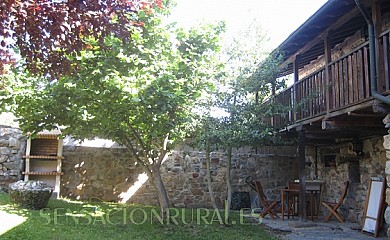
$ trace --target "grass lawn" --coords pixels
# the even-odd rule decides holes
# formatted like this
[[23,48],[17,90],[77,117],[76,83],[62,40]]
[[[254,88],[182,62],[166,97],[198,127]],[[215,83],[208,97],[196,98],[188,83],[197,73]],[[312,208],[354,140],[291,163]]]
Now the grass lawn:
[[45,209],[41,210],[28,210],[9,204],[8,195],[3,193],[0,197],[0,239],[21,239],[32,240],[36,239],[43,240],[47,239],[66,240],[85,240],[89,239],[93,240],[112,239],[118,240],[123,239],[178,239],[182,240],[189,239],[221,239],[225,240],[232,239],[256,239],[260,240],[277,239],[262,228],[261,224],[242,218],[237,212],[231,215],[234,225],[226,226],[220,223],[224,217],[222,212],[219,218],[219,213],[204,209],[171,209],[175,217],[169,221],[158,218],[159,210],[154,207],[118,204],[103,202],[82,202],[63,200],[50,200]]

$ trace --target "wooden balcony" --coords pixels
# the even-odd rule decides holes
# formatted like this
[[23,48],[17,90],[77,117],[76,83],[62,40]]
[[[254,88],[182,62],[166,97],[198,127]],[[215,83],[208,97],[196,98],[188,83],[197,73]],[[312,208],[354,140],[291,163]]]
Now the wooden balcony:
[[[346,116],[361,115],[371,119],[375,119],[375,123],[386,115],[387,106],[379,106],[381,104],[371,96],[369,46],[367,41],[347,54],[334,61],[328,63],[317,71],[294,83],[294,85],[284,90],[275,96],[274,102],[286,106],[290,106],[291,110],[287,113],[274,116],[272,120],[273,125],[277,127],[284,127],[291,129],[297,126],[308,125],[319,125],[323,128],[327,128],[321,123],[327,119],[341,121],[337,117],[342,117],[345,121]],[[385,96],[390,93],[390,55],[389,41],[390,37],[390,29],[380,35],[377,52],[378,64],[379,68],[378,77],[377,92]],[[363,119],[349,119],[351,126],[357,125],[353,121],[359,121]],[[377,126],[384,129],[384,124]]]

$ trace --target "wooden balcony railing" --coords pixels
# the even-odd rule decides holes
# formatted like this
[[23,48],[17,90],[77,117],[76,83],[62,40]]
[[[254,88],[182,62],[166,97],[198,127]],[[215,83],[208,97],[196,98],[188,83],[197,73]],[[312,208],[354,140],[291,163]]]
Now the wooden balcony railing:
[[292,108],[293,110],[293,101],[294,103],[293,96],[294,96],[292,87],[289,87],[276,95],[274,99],[274,103],[279,104],[282,106],[286,107],[289,109],[288,113],[283,113],[275,115],[272,118],[272,123],[271,121],[272,126],[279,127],[289,125],[293,123],[293,119],[294,119],[292,115],[293,113]]
[[363,46],[338,60],[333,62],[329,66],[330,75],[329,98],[329,111],[335,110],[353,104],[370,97],[370,84],[369,55],[368,44],[364,44]]
[[318,115],[323,113],[326,111],[325,94],[326,94],[325,90],[326,86],[324,74],[324,69],[322,69],[299,81],[295,85],[295,89],[296,93],[295,98],[295,115],[294,119],[299,120]]
[[[292,107],[288,113],[280,114],[273,117],[273,125],[277,127],[290,125],[312,118],[347,108],[351,106],[359,104],[371,99],[369,46],[367,41],[349,53],[334,61],[329,63],[325,68],[320,69],[316,72],[300,80],[290,87],[281,92],[275,96],[273,102]],[[378,93],[385,95],[390,94],[390,29],[379,37],[379,43],[377,51],[379,68],[377,89]],[[328,75],[326,72],[327,67]]]

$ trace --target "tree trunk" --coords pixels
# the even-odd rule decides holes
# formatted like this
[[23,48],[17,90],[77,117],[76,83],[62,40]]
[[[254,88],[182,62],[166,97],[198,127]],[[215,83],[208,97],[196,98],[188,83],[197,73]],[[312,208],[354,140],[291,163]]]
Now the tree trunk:
[[159,167],[155,166],[154,166],[153,170],[151,173],[152,179],[151,179],[156,189],[160,206],[161,210],[161,216],[164,217],[165,217],[167,210],[168,207],[169,209],[169,199],[166,191],[165,186],[162,180]]
[[227,192],[227,200],[225,208],[226,211],[225,216],[225,223],[230,223],[229,215],[231,206],[232,196],[232,190],[230,178],[231,163],[232,157],[232,147],[229,147],[228,152],[226,167],[226,174]]
[[217,204],[216,206],[215,198],[212,186],[211,176],[210,152],[210,146],[208,143],[205,150],[206,156],[206,160],[207,174],[207,178],[208,190],[210,195],[212,207],[215,209],[218,209]]
[[166,148],[167,136],[164,141],[164,147],[161,151],[158,159],[152,164],[147,161],[142,159],[135,148],[130,141],[124,143],[130,153],[142,167],[148,175],[150,181],[152,182],[156,189],[160,207],[161,209],[161,217],[165,217],[167,210],[169,207],[169,199],[163,182],[160,173],[160,169],[162,162],[164,158],[167,153]]

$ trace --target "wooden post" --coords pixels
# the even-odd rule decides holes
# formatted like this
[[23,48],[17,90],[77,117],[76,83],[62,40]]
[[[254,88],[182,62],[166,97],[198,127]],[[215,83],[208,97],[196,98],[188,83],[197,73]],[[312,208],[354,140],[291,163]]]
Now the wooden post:
[[318,179],[318,148],[319,147],[315,146],[315,160],[314,171],[314,175],[315,173],[314,179]]
[[372,10],[373,25],[374,25],[375,32],[376,58],[376,62],[378,63],[376,67],[377,75],[377,89],[378,93],[382,93],[385,89],[382,87],[386,84],[384,84],[384,77],[383,64],[384,66],[383,59],[384,61],[383,55],[383,51],[381,51],[381,45],[379,40],[379,36],[381,33],[382,24],[381,13],[381,6],[379,2],[377,1],[373,1],[371,6]]
[[[271,104],[274,104],[275,102],[276,91],[275,86],[275,82],[272,82],[271,85]],[[274,115],[273,113],[271,120],[271,126],[275,127],[276,123],[277,125],[276,118],[275,113]]]
[[57,154],[57,158],[56,169],[57,173],[55,181],[55,186],[54,190],[55,198],[59,198],[60,196],[60,183],[61,177],[60,173],[62,172],[62,161],[63,145],[63,141],[62,139],[58,137],[58,143]]
[[25,165],[25,170],[26,174],[24,176],[24,181],[28,181],[29,179],[29,174],[28,174],[30,171],[30,159],[31,143],[31,136],[29,136],[27,140],[26,152]]
[[290,89],[290,96],[289,94],[290,100],[289,98],[290,103],[289,120],[289,124],[293,124],[294,122],[294,116],[295,112],[294,107],[294,87]]
[[331,56],[331,42],[329,33],[327,33],[327,35],[324,41],[325,59],[325,93],[326,93],[325,97],[326,105],[326,110],[328,114],[331,107],[331,98],[332,94],[331,87],[332,82],[331,81],[331,72],[329,68],[330,68]]
[[292,123],[295,123],[297,119],[297,111],[296,107],[298,102],[297,83],[299,81],[298,66],[298,60],[299,56],[297,55],[293,63],[294,75],[293,93],[293,102],[292,100],[294,114],[293,115]]
[[299,146],[298,153],[299,151],[299,188],[299,215],[300,221],[304,221],[303,222],[307,221],[306,204],[306,176],[305,169],[306,165],[305,152],[305,148],[306,142],[305,144],[306,137],[305,130],[302,128],[298,130]]

